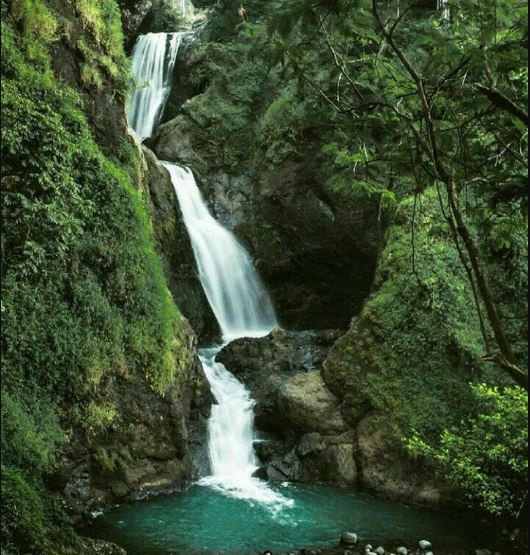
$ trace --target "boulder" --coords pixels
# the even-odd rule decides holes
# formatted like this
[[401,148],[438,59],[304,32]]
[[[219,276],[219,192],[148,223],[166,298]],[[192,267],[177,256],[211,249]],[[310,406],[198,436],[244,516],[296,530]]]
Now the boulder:
[[438,506],[450,495],[451,491],[429,474],[428,470],[408,457],[406,453],[402,452],[393,440],[384,417],[372,412],[361,421],[357,428],[357,444],[356,449],[357,459],[361,467],[360,478],[361,485],[367,490],[383,494],[390,498],[421,505]]
[[358,537],[356,533],[346,532],[341,535],[340,541],[341,545],[347,546],[351,546],[356,545],[358,541]]
[[298,373],[286,381],[278,391],[276,406],[283,420],[287,422],[289,426],[302,432],[340,433],[346,431],[347,427],[338,408],[338,402],[336,398],[326,387],[319,370],[314,370],[306,373]]

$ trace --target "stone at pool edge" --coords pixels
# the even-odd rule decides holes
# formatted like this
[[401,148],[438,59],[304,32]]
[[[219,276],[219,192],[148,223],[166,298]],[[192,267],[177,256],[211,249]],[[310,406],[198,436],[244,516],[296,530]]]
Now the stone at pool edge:
[[358,537],[356,533],[346,532],[341,535],[340,542],[340,544],[344,546],[351,546],[356,545],[358,541]]

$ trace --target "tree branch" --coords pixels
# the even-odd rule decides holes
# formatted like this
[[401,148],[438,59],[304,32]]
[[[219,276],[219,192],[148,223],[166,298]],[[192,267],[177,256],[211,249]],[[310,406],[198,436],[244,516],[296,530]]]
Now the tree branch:
[[494,87],[487,87],[481,84],[477,84],[476,87],[481,93],[485,95],[492,104],[516,117],[523,123],[528,126],[529,124],[529,113],[517,105],[501,91]]

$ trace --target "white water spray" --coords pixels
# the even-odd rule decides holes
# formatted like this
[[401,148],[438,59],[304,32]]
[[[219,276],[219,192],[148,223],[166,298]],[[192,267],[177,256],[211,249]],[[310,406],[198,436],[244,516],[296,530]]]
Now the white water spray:
[[180,12],[184,18],[188,19],[192,17],[193,16],[195,11],[193,5],[190,0],[175,0],[175,3],[177,8]]
[[173,72],[177,55],[184,38],[190,32],[179,32],[177,33],[151,33],[139,36],[133,50],[132,57],[132,73],[139,83],[139,88],[135,90],[128,107],[127,115],[128,123],[141,140],[152,136],[162,116],[164,107],[170,92]]
[[[220,325],[225,343],[240,337],[257,337],[267,335],[277,324],[270,298],[263,286],[248,254],[235,237],[212,217],[201,195],[191,171],[165,162],[177,195],[183,216],[192,244],[202,285],[215,315]],[[293,503],[269,488],[266,483],[252,476],[258,467],[253,447],[254,438],[254,403],[248,390],[215,358],[222,347],[201,350],[201,360],[217,404],[213,406],[209,426],[209,449],[212,475],[201,481],[235,497],[263,502],[275,507],[279,507]]]

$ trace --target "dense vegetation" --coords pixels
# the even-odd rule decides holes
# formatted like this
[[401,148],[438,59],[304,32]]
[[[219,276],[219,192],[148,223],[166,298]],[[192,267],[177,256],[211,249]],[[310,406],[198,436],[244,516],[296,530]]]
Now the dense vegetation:
[[[238,17],[239,0],[199,0],[195,5],[210,9],[209,22],[195,54],[190,76],[194,88],[204,92],[185,104],[205,154],[229,172],[244,166],[268,168],[312,154],[322,159],[322,178],[329,188],[377,200],[389,225],[372,295],[335,354],[342,361],[328,381],[355,421],[369,406],[392,418],[392,435],[407,454],[420,459],[463,491],[475,506],[493,515],[519,516],[527,498],[527,263],[527,7],[512,0],[444,2],[441,9],[428,0],[408,4],[367,0],[248,0],[246,23]],[[113,94],[123,103],[132,82],[124,51],[119,11],[115,0],[2,0],[2,346],[3,368],[2,431],[2,553],[80,552],[73,536],[65,538],[69,520],[44,484],[74,429],[90,435],[109,427],[118,416],[105,386],[116,376],[141,376],[161,395],[183,367],[178,312],[170,298],[153,245],[151,228],[138,178],[141,173],[137,146],[124,134],[112,147],[99,145],[86,109],[87,94]],[[52,69],[54,46],[74,37],[79,61],[79,89],[75,90],[57,78]],[[160,2],[154,30],[169,30],[181,24],[176,12]]]
[[[36,0],[2,1],[2,358],[3,362],[2,427],[2,542],[8,553],[11,543],[23,551],[59,553],[55,531],[63,536],[66,529],[58,502],[46,493],[44,482],[74,428],[93,435],[107,428],[117,417],[113,399],[105,393],[112,376],[140,376],[162,395],[180,367],[182,346],[178,343],[180,319],[167,288],[153,244],[151,227],[138,183],[132,180],[139,168],[139,150],[125,134],[115,148],[116,158],[108,159],[96,143],[83,109],[84,101],[81,95],[58,80],[51,70],[50,48],[73,30],[72,22],[64,15],[64,5]],[[125,97],[128,80],[128,64],[124,54],[119,10],[113,0],[86,1],[76,0],[72,3],[86,30],[78,45],[82,58],[81,81],[84,86],[100,89],[105,79],[110,79],[115,91]]]
[[191,76],[206,92],[187,103],[186,110],[198,125],[197,134],[204,151],[234,173],[244,164],[266,168],[312,154],[323,159],[322,177],[332,189],[378,198],[383,212],[391,223],[372,296],[349,334],[350,345],[337,351],[343,376],[327,376],[338,395],[350,403],[352,421],[369,406],[393,415],[393,434],[409,454],[420,457],[467,494],[471,501],[490,513],[518,515],[527,495],[526,458],[527,348],[526,302],[527,272],[527,35],[527,5],[510,2],[384,2],[364,0],[246,2],[247,22],[239,20],[236,1],[204,2],[200,5],[214,9]]

